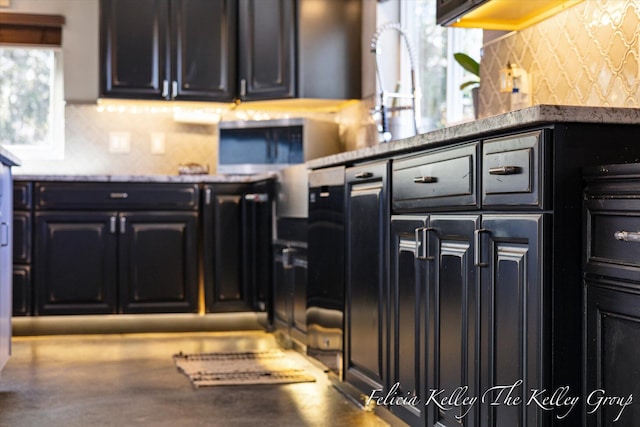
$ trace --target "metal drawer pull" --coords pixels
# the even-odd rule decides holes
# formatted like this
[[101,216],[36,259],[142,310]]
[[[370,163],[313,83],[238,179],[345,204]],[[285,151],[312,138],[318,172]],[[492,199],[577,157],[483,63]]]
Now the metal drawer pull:
[[113,217],[110,217],[110,232],[111,234],[115,234],[116,232],[116,223],[117,219],[115,216],[111,216]]
[[122,216],[120,218],[120,234],[126,234],[126,217]]
[[110,198],[113,199],[124,199],[128,198],[128,194],[123,192],[124,193],[110,193]]
[[438,181],[437,177],[427,176],[423,176],[421,177],[417,177],[413,178],[413,182],[416,183],[435,183]]
[[357,173],[355,176],[356,179],[362,179],[369,178],[373,176],[373,173],[369,172],[359,172],[361,173]]
[[614,238],[621,241],[628,242],[639,242],[640,244],[640,232],[638,232],[618,231],[614,233]]
[[489,168],[489,174],[492,175],[509,175],[516,174],[520,173],[520,168],[516,166],[500,166],[496,167],[493,167]]
[[480,238],[481,233],[489,233],[489,230],[483,228],[474,230],[474,241],[475,245],[474,250],[474,265],[478,267],[486,267],[489,265],[481,261],[481,236]]

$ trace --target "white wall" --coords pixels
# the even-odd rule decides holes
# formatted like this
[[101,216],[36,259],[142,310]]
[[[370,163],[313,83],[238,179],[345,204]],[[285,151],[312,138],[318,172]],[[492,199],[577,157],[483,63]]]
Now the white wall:
[[58,14],[65,16],[66,22],[63,30],[62,47],[63,51],[65,98],[66,102],[95,102],[99,92],[99,0],[11,0],[9,8],[0,11],[11,13]]

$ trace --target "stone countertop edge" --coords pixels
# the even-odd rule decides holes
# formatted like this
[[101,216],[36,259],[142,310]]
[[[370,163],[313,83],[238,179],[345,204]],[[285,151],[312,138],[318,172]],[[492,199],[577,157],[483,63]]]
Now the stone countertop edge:
[[277,178],[275,174],[265,173],[264,174],[248,175],[209,175],[205,174],[199,175],[154,175],[94,174],[61,175],[53,174],[14,174],[14,181],[47,181],[51,182],[55,181],[68,182],[108,182],[121,183],[125,182],[158,183],[250,183]]
[[398,154],[447,142],[460,141],[466,138],[476,138],[489,133],[511,129],[522,126],[546,123],[591,123],[614,124],[640,124],[640,109],[634,108],[599,107],[548,105],[541,104],[527,108],[435,130],[408,138],[316,159],[307,162],[307,168],[312,169],[321,168],[394,154]]
[[8,166],[20,166],[21,161],[20,160],[17,156],[12,153],[5,148],[1,146],[0,147],[0,163],[1,163]]

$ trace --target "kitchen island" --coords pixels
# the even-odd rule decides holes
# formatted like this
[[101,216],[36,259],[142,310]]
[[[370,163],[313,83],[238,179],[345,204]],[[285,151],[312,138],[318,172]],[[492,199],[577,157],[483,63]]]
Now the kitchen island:
[[[583,386],[583,289],[582,268],[582,168],[598,164],[636,162],[640,159],[640,109],[538,106],[430,132],[423,135],[311,161],[307,165],[314,170],[338,166],[345,166],[345,269],[344,352],[341,388],[366,404],[378,401],[379,409],[412,425],[459,425],[460,417],[470,426],[500,425],[519,426],[582,425],[588,422],[584,404],[587,391]],[[576,399],[575,405],[561,405],[546,411],[529,398],[543,389],[545,398],[563,387]],[[458,392],[461,401],[439,406],[428,399],[434,391],[448,397]],[[404,404],[391,404],[378,396],[402,396]]]
[[0,267],[0,369],[1,371],[10,356],[11,352],[11,341],[12,331],[11,326],[12,304],[12,241],[13,217],[12,180],[11,167],[19,165],[19,160],[11,153],[2,147],[0,147]]

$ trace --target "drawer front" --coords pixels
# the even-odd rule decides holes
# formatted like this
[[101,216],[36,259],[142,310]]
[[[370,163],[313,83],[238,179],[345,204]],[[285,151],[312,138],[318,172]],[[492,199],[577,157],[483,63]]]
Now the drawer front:
[[586,202],[585,238],[586,242],[586,262],[585,269],[587,273],[636,281],[640,281],[640,201],[612,200],[593,199]]
[[542,185],[541,181],[544,174],[542,170],[542,149],[543,131],[537,131],[519,135],[484,141],[482,151],[482,206],[498,207],[502,206],[512,208],[516,206],[530,207],[535,206],[542,206]]
[[444,151],[439,151],[408,158],[400,159],[394,162],[392,181],[393,210],[398,212],[437,208],[462,209],[477,208],[477,164],[478,142],[466,146]]
[[196,210],[198,206],[198,184],[167,184],[145,183],[35,183],[35,203],[36,209],[129,209],[141,209]]
[[32,205],[32,184],[29,182],[14,182],[14,210],[26,210],[31,209]]

